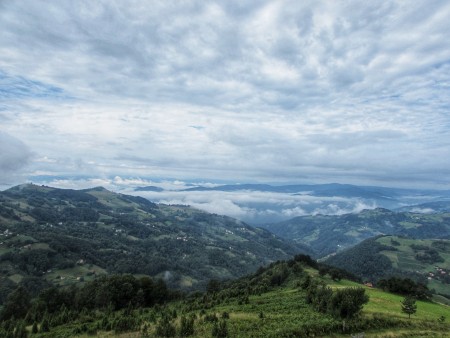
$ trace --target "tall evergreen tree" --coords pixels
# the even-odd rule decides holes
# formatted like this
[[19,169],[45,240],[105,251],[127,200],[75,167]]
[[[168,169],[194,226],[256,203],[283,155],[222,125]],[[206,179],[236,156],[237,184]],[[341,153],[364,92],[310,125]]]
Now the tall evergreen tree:
[[41,324],[40,331],[42,333],[51,331],[50,330],[50,326],[49,321],[47,315],[44,315],[44,317]]
[[23,320],[19,320],[17,324],[15,329],[14,336],[16,338],[27,338],[28,336],[28,332],[27,332],[25,323]]
[[31,332],[33,334],[37,334],[38,332],[38,326],[36,320],[33,324]]

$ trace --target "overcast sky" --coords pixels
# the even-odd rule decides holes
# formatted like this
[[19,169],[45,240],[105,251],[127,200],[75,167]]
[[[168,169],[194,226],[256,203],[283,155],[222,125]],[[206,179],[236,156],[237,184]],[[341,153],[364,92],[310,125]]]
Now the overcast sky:
[[173,178],[184,180],[202,179],[207,181],[303,183],[335,182],[378,185],[450,188],[450,1],[166,1],[61,1],[0,1],[0,184],[19,183],[39,175],[64,176]]

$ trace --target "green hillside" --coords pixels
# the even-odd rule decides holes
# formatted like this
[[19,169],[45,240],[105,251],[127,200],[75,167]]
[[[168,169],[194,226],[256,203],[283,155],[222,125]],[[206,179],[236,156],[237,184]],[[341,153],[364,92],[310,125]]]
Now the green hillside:
[[381,237],[370,239],[363,242],[356,246],[327,259],[327,263],[347,270],[362,278],[373,281],[392,276],[399,276],[408,277],[426,284],[433,293],[445,295],[450,298],[450,240],[425,240],[413,239],[395,236],[381,236]]
[[392,236],[378,238],[377,242],[386,245],[390,245],[396,249],[384,250],[380,252],[389,258],[394,268],[402,271],[415,272],[427,279],[427,284],[429,288],[437,293],[443,293],[450,296],[450,240],[420,240],[403,238]]
[[373,210],[364,210],[357,214],[348,214],[336,216],[326,215],[316,215],[297,217],[290,220],[278,223],[264,225],[265,228],[281,237],[294,240],[298,243],[310,246],[321,257],[338,252],[355,245],[366,239],[380,235],[397,235],[415,238],[448,238],[450,234],[450,213],[444,213],[424,214],[408,212],[395,212],[385,209],[378,208]]
[[[32,302],[24,321],[15,323],[16,330],[22,326],[31,331],[33,321],[39,330],[45,325],[49,332],[36,333],[36,337],[87,337],[91,336],[108,337],[112,336],[131,337],[315,337],[450,337],[450,307],[430,302],[417,301],[417,311],[410,317],[401,311],[402,297],[346,280],[333,280],[327,275],[318,272],[325,267],[301,255],[290,261],[279,261],[237,280],[223,284],[209,282],[207,293],[190,295],[175,299],[166,298],[165,304],[158,301],[152,306],[143,306],[138,296],[143,289],[143,295],[151,294],[153,298],[162,293],[152,283],[134,280],[130,276],[117,277],[110,281],[106,280],[96,284],[89,283],[71,297],[66,297],[63,290],[53,299],[50,292]],[[130,290],[125,293],[122,287],[117,288],[117,293],[106,292],[101,284],[118,286],[127,284],[135,286],[134,293]],[[348,302],[339,296],[345,294],[352,297],[358,294],[368,296],[359,308],[354,307],[356,298]],[[86,301],[87,297],[98,299],[97,294],[105,295],[97,307]],[[106,306],[109,297],[115,301],[113,305]],[[0,322],[0,330],[7,325],[8,321]]]
[[65,285],[83,283],[103,274],[112,273],[129,273],[163,278],[170,286],[185,289],[200,289],[212,278],[223,279],[235,278],[256,270],[258,266],[289,257],[299,252],[308,252],[308,249],[279,238],[266,230],[255,228],[232,218],[208,213],[184,206],[157,205],[142,198],[114,193],[101,188],[82,190],[58,189],[28,184],[15,187],[0,193],[0,304],[18,284],[23,285],[33,293],[49,285]]

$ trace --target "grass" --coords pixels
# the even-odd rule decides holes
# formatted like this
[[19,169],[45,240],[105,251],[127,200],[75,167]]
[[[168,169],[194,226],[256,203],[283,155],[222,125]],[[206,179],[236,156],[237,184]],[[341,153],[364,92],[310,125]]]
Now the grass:
[[[326,326],[335,320],[327,315],[316,313],[304,301],[304,294],[296,289],[283,289],[266,293],[260,296],[251,296],[249,304],[239,305],[235,303],[218,306],[213,311],[218,314],[224,311],[230,313],[229,328],[230,337],[278,337],[287,332],[293,332],[306,323],[312,322]],[[450,320],[450,307],[442,305],[424,302],[417,302],[417,313],[409,320],[406,315],[401,312],[400,302],[403,297],[386,293],[377,289],[372,289],[365,287],[371,301],[363,309],[362,317],[367,319],[384,318],[391,320],[398,320],[401,325],[412,326],[408,328],[400,328],[394,331],[390,329],[375,330],[366,332],[366,337],[450,337],[450,325],[443,329],[436,329],[439,325],[437,321],[441,315]],[[342,281],[337,283],[333,283],[332,287],[337,288],[355,286],[359,284],[347,281]],[[201,337],[208,334],[207,329],[203,326],[200,332],[196,337]],[[264,315],[264,319],[258,318],[261,311]],[[437,327],[429,327],[435,324]]]
[[[390,316],[401,318],[407,318],[409,317],[401,312],[401,302],[405,297],[384,292],[378,289],[371,289],[367,291],[370,298],[370,301],[364,309],[364,314],[387,314]],[[442,315],[450,320],[450,307],[429,302],[418,301],[416,302],[417,308],[417,313],[411,316],[411,320],[426,321],[437,321]]]
[[[331,317],[330,315],[316,312],[305,300],[305,292],[296,286],[296,281],[292,280],[289,286],[281,287],[265,293],[249,296],[248,304],[237,298],[223,299],[220,304],[210,307],[202,305],[201,300],[193,301],[180,301],[169,303],[165,309],[169,313],[177,311],[178,317],[172,321],[179,328],[181,315],[188,316],[195,315],[195,337],[210,337],[214,324],[206,320],[205,315],[215,314],[220,321],[224,313],[228,313],[227,325],[229,337],[241,338],[272,337],[303,337],[307,329],[315,330],[315,337],[350,337],[350,332],[341,335],[342,322]],[[364,287],[370,298],[369,302],[364,308],[360,319],[356,322],[353,334],[364,331],[364,337],[445,337],[450,338],[450,307],[444,305],[417,301],[417,313],[409,319],[407,315],[402,313],[400,303],[403,297],[387,293],[374,288],[369,288],[347,280],[343,280],[336,282],[326,277],[322,279],[334,289],[346,287]],[[150,336],[154,337],[157,321],[164,309],[153,309],[135,310],[135,316],[140,316],[150,328]],[[74,324],[54,328],[52,335],[43,335],[39,337],[73,336]],[[96,337],[120,337],[127,338],[142,337],[138,331],[115,335],[113,331],[108,332],[98,331]],[[446,322],[441,323],[437,320],[442,316],[446,318]],[[86,334],[82,334],[77,337],[91,337]],[[316,270],[311,269],[311,273],[317,274]]]
[[[343,280],[338,282],[327,279],[326,280],[332,288],[355,287],[363,287],[368,295],[370,300],[368,304],[366,304],[363,311],[363,315],[373,316],[375,314],[387,314],[387,315],[399,318],[407,318],[409,317],[401,312],[401,301],[405,298],[402,296],[388,293],[376,288],[372,288],[347,280]],[[446,317],[450,322],[450,307],[442,304],[430,303],[432,302],[417,301],[417,313],[410,318],[416,320],[425,321],[436,320],[442,316]]]
[[[66,269],[53,270],[52,272],[46,274],[45,277],[48,281],[56,285],[61,286],[70,285],[76,283],[80,283],[92,280],[95,278],[93,271],[97,276],[107,274],[106,270],[94,265],[90,266],[84,265],[80,265],[72,268]],[[80,280],[81,276],[83,280]]]
[[[315,312],[310,306],[305,303],[304,294],[296,289],[285,289],[287,288],[265,293],[260,296],[249,296],[249,304],[239,304],[237,300],[233,301],[228,304],[216,306],[213,312],[220,317],[223,312],[229,313],[228,329],[231,337],[279,337],[282,332],[294,331],[307,322],[321,322],[325,323],[335,321],[329,316]],[[210,335],[209,327],[204,327],[198,337]],[[259,318],[262,312],[264,318]]]
[[15,283],[19,283],[23,278],[23,276],[19,274],[14,274],[8,277],[8,278]]

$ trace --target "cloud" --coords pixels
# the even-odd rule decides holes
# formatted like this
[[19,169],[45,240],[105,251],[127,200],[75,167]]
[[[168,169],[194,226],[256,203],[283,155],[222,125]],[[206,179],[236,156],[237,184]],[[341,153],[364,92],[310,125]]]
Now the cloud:
[[158,203],[188,205],[212,213],[221,214],[237,218],[250,223],[265,223],[278,221],[300,216],[314,214],[340,215],[348,213],[357,213],[365,209],[372,209],[378,206],[375,201],[365,200],[357,198],[331,197],[322,197],[310,195],[307,191],[303,194],[296,194],[240,190],[232,192],[218,191],[182,191],[178,190],[158,192],[125,190],[127,193],[141,196]]
[[30,172],[45,172],[56,176],[95,173],[100,177],[120,175],[159,178],[176,177],[183,180],[214,179],[266,181],[339,182],[394,185],[448,186],[450,159],[449,129],[450,51],[448,40],[450,5],[441,1],[418,1],[406,4],[397,1],[369,2],[254,2],[154,1],[150,4],[138,1],[60,1],[53,3],[38,1],[0,3],[0,96],[4,99],[0,106],[0,120],[7,131],[20,137],[41,158],[48,158],[54,162],[33,160]]
[[0,131],[0,175],[2,178],[0,185],[6,185],[11,184],[16,182],[21,170],[28,164],[32,156],[32,154],[28,147],[20,140],[4,132]]
[[434,209],[430,208],[425,208],[413,207],[415,208],[411,208],[411,212],[416,213],[420,213],[427,214],[434,213],[435,211]]

